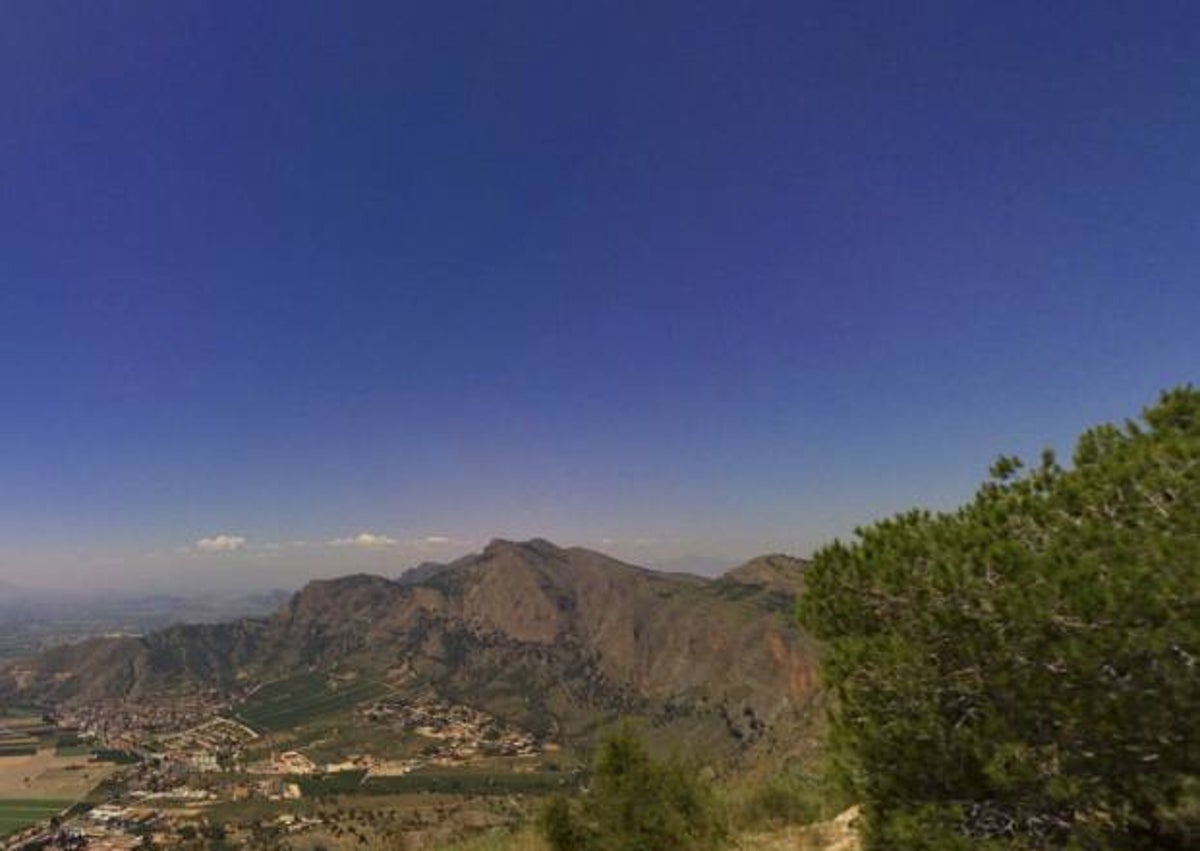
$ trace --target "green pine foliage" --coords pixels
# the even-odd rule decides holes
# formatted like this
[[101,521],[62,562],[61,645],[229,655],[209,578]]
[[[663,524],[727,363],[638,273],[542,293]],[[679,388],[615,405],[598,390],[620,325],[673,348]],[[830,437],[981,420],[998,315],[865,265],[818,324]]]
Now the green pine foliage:
[[868,847],[876,849],[1200,848],[1194,823],[1180,818],[1200,772],[1200,392],[1189,386],[1166,393],[1141,421],[1095,428],[1081,436],[1068,469],[1048,454],[1029,472],[1015,459],[1003,458],[971,502],[952,514],[913,511],[856,531],[854,542],[834,544],[818,553],[808,571],[800,620],[829,644],[823,673],[836,695],[832,740],[844,770],[865,805]]
[[718,846],[725,833],[716,800],[710,788],[678,760],[658,761],[651,757],[637,737],[625,730],[606,739],[598,750],[589,790],[575,801],[560,797],[551,800],[543,811],[540,822],[543,835],[554,851],[707,851]]

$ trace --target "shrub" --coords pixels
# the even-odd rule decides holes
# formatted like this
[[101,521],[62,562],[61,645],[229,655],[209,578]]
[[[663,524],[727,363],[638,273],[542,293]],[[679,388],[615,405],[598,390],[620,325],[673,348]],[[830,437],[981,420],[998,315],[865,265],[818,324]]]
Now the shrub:
[[740,826],[751,827],[766,825],[789,825],[806,824],[831,819],[854,803],[829,775],[821,771],[812,772],[793,770],[772,777],[745,796],[733,802],[734,817]]
[[625,729],[604,741],[598,750],[589,790],[574,801],[559,797],[551,800],[543,810],[539,825],[553,851],[703,851],[717,846],[725,833],[712,790],[678,760],[657,761],[650,756],[638,738]]

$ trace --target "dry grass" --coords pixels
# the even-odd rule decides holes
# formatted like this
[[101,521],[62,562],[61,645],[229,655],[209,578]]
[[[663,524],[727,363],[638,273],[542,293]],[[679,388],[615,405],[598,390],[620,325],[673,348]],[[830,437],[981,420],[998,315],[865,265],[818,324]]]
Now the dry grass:
[[0,757],[0,799],[80,799],[116,769],[113,765],[90,762],[87,758],[64,756],[56,756],[52,748],[43,748],[33,755]]
[[[858,815],[858,807],[853,807],[829,821],[802,827],[791,827],[774,830],[742,834],[730,843],[730,851],[860,851],[861,845],[854,823]],[[527,830],[516,834],[497,832],[480,836],[468,841],[438,847],[437,851],[549,851],[549,847],[535,831]]]
[[550,851],[549,847],[536,831],[529,829],[516,833],[498,831],[486,833],[468,840],[447,846],[440,846],[436,851]]
[[775,831],[747,834],[738,838],[732,846],[737,851],[859,851],[862,845],[854,825],[858,815],[858,807],[853,807],[832,820],[803,827],[794,827]]

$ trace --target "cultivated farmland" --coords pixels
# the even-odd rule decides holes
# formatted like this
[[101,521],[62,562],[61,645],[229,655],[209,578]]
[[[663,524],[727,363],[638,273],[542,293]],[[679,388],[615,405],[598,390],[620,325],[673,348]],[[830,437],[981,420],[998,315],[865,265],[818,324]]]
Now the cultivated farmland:
[[31,799],[0,799],[0,838],[13,834],[31,825],[45,821],[69,807],[73,802],[69,800]]
[[31,755],[0,757],[0,801],[44,799],[52,801],[81,799],[96,785],[113,773],[115,766],[92,761],[88,758],[56,756],[52,749],[44,748]]
[[325,716],[347,711],[362,702],[379,698],[388,691],[384,685],[371,680],[357,680],[346,682],[336,682],[318,674],[305,674],[267,684],[259,689],[238,708],[235,717],[251,726],[264,731],[278,731],[294,729]]

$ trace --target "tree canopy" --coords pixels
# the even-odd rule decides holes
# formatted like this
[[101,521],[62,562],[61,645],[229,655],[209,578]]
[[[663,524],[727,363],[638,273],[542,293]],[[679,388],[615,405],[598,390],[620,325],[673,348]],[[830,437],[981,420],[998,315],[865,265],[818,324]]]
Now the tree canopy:
[[823,675],[835,692],[834,749],[865,807],[868,845],[873,848],[1170,848],[1196,840],[1173,814],[1184,796],[1195,793],[1200,752],[1200,392],[1189,386],[1168,392],[1137,421],[1096,427],[1080,436],[1070,465],[1062,466],[1049,451],[1028,471],[1016,458],[1001,458],[972,501],[951,514],[912,511],[856,531],[851,543],[838,542],[817,553],[808,571],[801,621],[828,643]]

